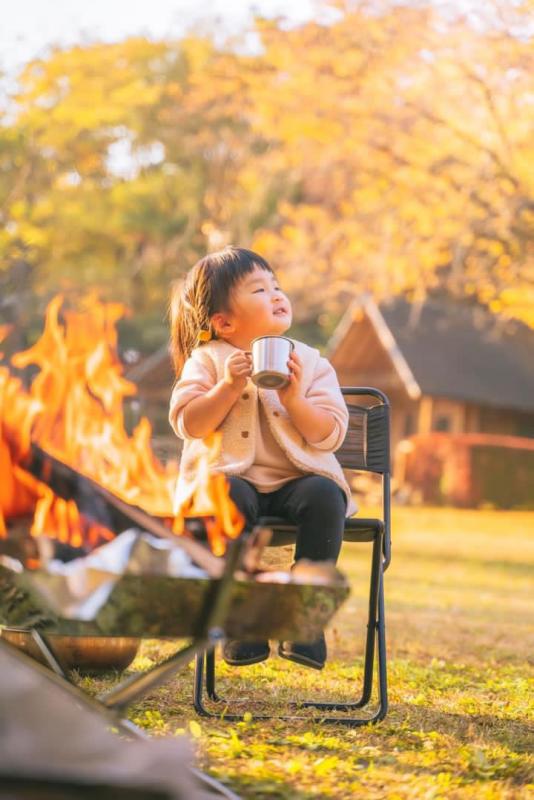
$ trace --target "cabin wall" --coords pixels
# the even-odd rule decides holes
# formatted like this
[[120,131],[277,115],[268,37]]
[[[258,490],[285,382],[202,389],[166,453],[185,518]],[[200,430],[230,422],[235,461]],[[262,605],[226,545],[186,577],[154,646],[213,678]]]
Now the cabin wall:
[[478,412],[478,431],[488,433],[499,433],[534,438],[534,414],[530,413],[490,408],[491,407],[479,407]]
[[[478,503],[485,493],[492,502],[497,500],[498,492],[493,491],[493,471],[500,458],[511,465],[510,472],[515,479],[530,472],[533,455],[522,455],[522,449],[530,454],[528,439],[534,438],[534,413],[492,408],[490,404],[474,403],[449,397],[425,395],[415,400],[409,395],[418,389],[410,380],[410,374],[383,331],[378,331],[361,308],[354,311],[352,323],[341,329],[329,357],[343,386],[373,386],[385,392],[391,401],[391,445],[394,487],[401,490],[398,495],[431,500],[431,495],[426,492],[430,485],[439,492],[453,485],[458,489],[446,495],[447,502],[463,504]],[[489,434],[485,448],[472,446],[464,436],[471,434]],[[522,440],[506,446],[491,439],[491,435],[508,435]],[[439,439],[443,452],[451,453],[440,461],[434,449]]]
[[[418,403],[418,413],[416,430],[412,430],[411,433],[427,434],[433,431],[437,431],[456,434],[466,432],[468,421],[468,415],[467,404],[447,398],[423,395]],[[476,418],[471,414],[470,424],[476,427]]]
[[395,424],[395,429],[402,432],[403,436],[409,436],[416,433],[423,434],[433,432],[441,432],[454,434],[465,433],[480,433],[503,434],[534,438],[534,414],[467,403],[446,398],[424,395],[420,400],[414,403],[399,398],[393,412],[393,416],[400,415],[403,419]]

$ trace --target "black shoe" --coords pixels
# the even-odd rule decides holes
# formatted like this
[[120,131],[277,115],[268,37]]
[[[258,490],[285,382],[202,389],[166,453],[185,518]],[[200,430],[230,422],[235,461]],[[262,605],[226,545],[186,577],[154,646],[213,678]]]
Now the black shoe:
[[278,650],[280,656],[303,666],[307,666],[319,670],[323,669],[326,661],[327,653],[326,642],[323,633],[319,638],[313,642],[308,644],[304,643],[280,642]]
[[251,642],[235,640],[227,640],[223,646],[223,657],[227,664],[234,666],[243,666],[255,664],[265,660],[269,657],[270,651],[268,642],[264,641],[260,642]]

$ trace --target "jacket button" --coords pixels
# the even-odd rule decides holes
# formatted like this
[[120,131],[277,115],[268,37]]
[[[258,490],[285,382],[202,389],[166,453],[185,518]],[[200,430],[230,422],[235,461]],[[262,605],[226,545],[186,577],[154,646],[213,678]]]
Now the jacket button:
[[242,399],[246,400],[249,399],[249,395],[248,393],[244,393],[242,396]]
[[244,438],[248,438],[249,434],[249,432],[247,431],[243,431],[242,430],[241,435]]

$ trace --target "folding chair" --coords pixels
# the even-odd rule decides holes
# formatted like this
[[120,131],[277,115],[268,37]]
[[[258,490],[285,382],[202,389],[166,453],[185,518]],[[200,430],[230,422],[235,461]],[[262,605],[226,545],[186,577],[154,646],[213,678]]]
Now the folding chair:
[[[360,697],[352,702],[327,702],[307,701],[290,704],[299,708],[317,708],[321,714],[310,719],[354,727],[376,722],[384,718],[388,707],[383,574],[389,565],[391,557],[390,427],[390,407],[388,398],[380,390],[369,387],[341,387],[349,412],[349,427],[343,444],[336,454],[343,469],[372,472],[382,476],[382,519],[353,517],[345,521],[344,542],[367,543],[372,544],[367,631],[365,643],[363,684]],[[202,716],[221,716],[205,707],[202,696],[204,681],[208,698],[218,704],[223,702],[216,692],[215,679],[215,653],[213,648],[196,657],[193,701],[197,713]],[[272,547],[295,544],[296,528],[282,518],[266,517],[260,520],[260,525],[273,529]],[[347,716],[348,712],[367,708],[371,700],[375,662],[375,649],[377,653],[377,704],[373,713],[362,716]],[[350,402],[355,398],[372,398],[379,403],[361,405]],[[224,720],[241,720],[242,714],[227,713],[225,703]],[[271,715],[254,715],[256,719],[270,719]],[[346,712],[342,715],[328,716],[332,711]],[[278,718],[296,720],[298,716],[292,715]]]

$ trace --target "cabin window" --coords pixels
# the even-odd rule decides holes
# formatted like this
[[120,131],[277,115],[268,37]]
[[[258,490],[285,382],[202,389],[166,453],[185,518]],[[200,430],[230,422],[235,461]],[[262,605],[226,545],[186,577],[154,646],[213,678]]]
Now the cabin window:
[[434,423],[434,430],[441,432],[448,432],[452,429],[451,421],[451,417],[447,415],[442,415],[437,416]]
[[516,424],[516,435],[529,438],[534,438],[534,417],[529,419],[527,418],[519,419]]
[[411,412],[405,415],[404,428],[404,437],[409,437],[415,433],[415,425],[414,416]]

